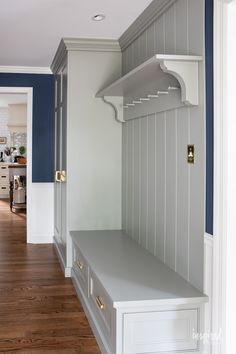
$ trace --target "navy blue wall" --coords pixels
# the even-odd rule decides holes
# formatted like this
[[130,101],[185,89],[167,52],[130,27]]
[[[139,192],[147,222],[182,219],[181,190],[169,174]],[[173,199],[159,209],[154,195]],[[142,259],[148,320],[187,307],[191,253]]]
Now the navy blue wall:
[[213,151],[214,143],[214,105],[213,98],[214,100],[213,83],[213,0],[205,0],[205,29],[206,61],[206,228],[206,232],[213,235],[213,182],[214,160],[214,149]]
[[10,74],[0,73],[0,86],[17,87],[33,87],[33,108],[32,145],[32,182],[54,182],[54,80],[53,75],[37,74]]

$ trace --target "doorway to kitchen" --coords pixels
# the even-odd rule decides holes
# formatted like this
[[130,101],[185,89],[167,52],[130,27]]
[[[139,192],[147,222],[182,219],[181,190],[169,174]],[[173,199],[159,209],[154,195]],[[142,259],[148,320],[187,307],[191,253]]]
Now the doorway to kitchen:
[[29,241],[30,230],[32,229],[32,218],[30,205],[32,185],[32,119],[32,88],[22,87],[0,87],[0,219],[12,220],[12,225],[17,227],[19,223],[24,226],[25,231],[24,236],[25,242]]

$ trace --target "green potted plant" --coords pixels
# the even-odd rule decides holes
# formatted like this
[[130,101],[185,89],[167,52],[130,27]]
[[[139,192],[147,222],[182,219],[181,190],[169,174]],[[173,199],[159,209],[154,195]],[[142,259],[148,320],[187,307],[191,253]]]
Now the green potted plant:
[[17,157],[17,162],[20,164],[26,164],[26,157],[24,156],[26,152],[26,150],[25,145],[24,147],[23,145],[19,147],[19,151],[20,155],[21,156]]

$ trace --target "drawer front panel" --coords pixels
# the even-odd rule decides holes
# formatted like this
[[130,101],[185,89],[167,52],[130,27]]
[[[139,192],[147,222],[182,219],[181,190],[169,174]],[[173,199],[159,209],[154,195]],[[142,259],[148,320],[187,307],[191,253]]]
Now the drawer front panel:
[[111,301],[106,293],[104,289],[94,274],[91,271],[90,278],[90,291],[91,301],[95,314],[99,321],[102,325],[103,329],[109,334],[111,327],[111,321],[112,305]]
[[8,166],[4,165],[0,165],[0,173],[4,171],[6,172],[10,171],[9,170]]
[[151,312],[128,314],[124,314],[124,341],[123,345],[124,349],[124,354],[129,354],[163,352],[187,350],[186,351],[198,349],[198,341],[194,338],[193,333],[197,333],[198,329],[198,322],[199,318],[197,309],[191,310],[168,311],[158,312]]
[[0,194],[3,195],[8,195],[9,193],[9,186],[7,185],[0,185]]
[[1,173],[3,174],[0,174],[0,181],[1,185],[3,182],[4,184],[8,183],[9,185],[9,175],[4,174],[6,173]]
[[74,246],[73,253],[73,268],[75,271],[77,277],[81,286],[83,289],[86,296],[88,296],[89,293],[88,288],[88,273],[89,271],[87,263],[82,255],[79,250],[75,247]]

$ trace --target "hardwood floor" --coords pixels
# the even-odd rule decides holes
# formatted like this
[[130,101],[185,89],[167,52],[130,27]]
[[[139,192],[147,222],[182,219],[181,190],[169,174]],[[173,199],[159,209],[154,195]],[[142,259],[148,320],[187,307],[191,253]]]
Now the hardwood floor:
[[45,354],[62,353],[99,354],[100,352],[95,339],[76,294],[70,279],[65,279],[62,272],[52,245],[29,245],[25,244],[26,234],[26,215],[22,213],[10,213],[8,201],[0,200],[0,353]]

